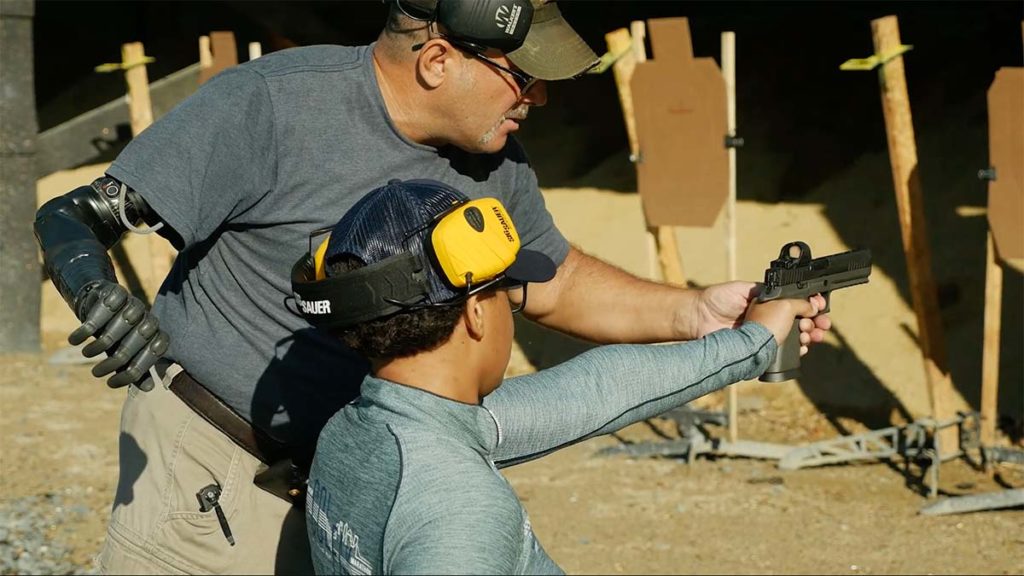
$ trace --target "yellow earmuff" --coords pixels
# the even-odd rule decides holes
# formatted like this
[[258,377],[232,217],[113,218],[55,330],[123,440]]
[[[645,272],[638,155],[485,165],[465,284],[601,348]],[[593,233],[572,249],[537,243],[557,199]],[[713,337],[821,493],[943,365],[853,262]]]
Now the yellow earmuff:
[[495,198],[480,198],[460,205],[438,222],[431,233],[431,243],[438,262],[449,282],[457,288],[466,287],[468,282],[477,283],[490,279],[503,272],[514,262],[520,246],[520,239],[511,219],[500,201]]
[[325,260],[325,256],[331,235],[328,234],[317,248],[314,254],[314,265],[315,279],[319,281],[326,278]]
[[[334,277],[326,277],[326,261],[332,228],[321,228],[310,233],[306,253],[292,266],[291,283],[299,313],[315,327],[333,329],[350,327],[366,321],[403,311],[459,303],[458,296],[466,297],[500,280],[508,268],[515,263],[520,247],[520,239],[509,214],[498,199],[489,197],[466,202],[463,196],[430,221],[412,230],[388,230],[393,249],[399,249],[395,242],[402,243],[405,250]],[[436,278],[425,269],[431,268],[457,290],[465,288],[465,294],[455,294],[451,300],[433,301]],[[430,241],[420,249],[414,243],[425,242],[428,235]]]
[[[438,263],[448,281],[456,288],[461,288],[491,279],[504,271],[514,262],[520,247],[520,239],[509,215],[499,200],[490,197],[469,201],[457,206],[438,220],[430,233],[431,244]],[[326,279],[325,257],[331,234],[327,234],[313,252],[313,270],[317,281]],[[311,235],[311,242],[314,236],[323,231],[319,231]]]

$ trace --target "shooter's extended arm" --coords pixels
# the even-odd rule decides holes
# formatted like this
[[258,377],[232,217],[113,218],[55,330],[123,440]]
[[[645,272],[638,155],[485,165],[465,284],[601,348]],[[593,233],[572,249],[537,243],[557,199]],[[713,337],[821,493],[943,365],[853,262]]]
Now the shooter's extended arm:
[[[772,261],[765,273],[764,287],[757,301],[762,302],[783,298],[806,299],[819,293],[825,298],[826,306],[821,312],[829,312],[831,291],[868,282],[872,263],[870,250],[856,250],[813,259],[808,244],[797,241],[783,245],[778,259]],[[797,319],[784,343],[779,347],[776,355],[766,371],[759,379],[766,382],[780,382],[800,376],[800,364],[799,319]]]

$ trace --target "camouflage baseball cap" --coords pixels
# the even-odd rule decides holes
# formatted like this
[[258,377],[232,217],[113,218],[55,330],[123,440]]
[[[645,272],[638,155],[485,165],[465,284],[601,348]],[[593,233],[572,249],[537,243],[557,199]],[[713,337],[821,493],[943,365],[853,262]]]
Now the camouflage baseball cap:
[[597,56],[563,17],[555,0],[532,0],[534,11],[531,27],[521,47],[507,54],[510,61],[527,74],[542,80],[562,80],[576,77],[598,64],[599,60]]

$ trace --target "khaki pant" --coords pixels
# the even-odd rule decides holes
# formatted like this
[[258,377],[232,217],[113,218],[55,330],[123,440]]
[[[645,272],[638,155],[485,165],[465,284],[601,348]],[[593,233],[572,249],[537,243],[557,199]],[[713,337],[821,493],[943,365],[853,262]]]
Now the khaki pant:
[[[131,386],[122,413],[120,440],[120,475],[106,540],[99,556],[100,569],[107,574],[187,574],[216,573],[277,574],[313,573],[303,511],[253,485],[259,461],[233,443],[159,383],[148,393]],[[212,483],[223,488],[219,501],[236,543],[230,546],[214,511],[201,512],[197,492]],[[181,368],[173,365],[167,374],[166,381]]]

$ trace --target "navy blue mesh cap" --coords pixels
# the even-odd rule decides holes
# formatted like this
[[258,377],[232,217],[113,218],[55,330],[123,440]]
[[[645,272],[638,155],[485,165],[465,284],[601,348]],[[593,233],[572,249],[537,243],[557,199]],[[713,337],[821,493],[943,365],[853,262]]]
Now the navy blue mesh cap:
[[425,251],[430,222],[455,204],[464,202],[469,199],[457,190],[440,182],[429,180],[391,180],[385,186],[375,189],[356,203],[333,228],[324,260],[329,264],[340,255],[352,255],[369,265],[396,255],[411,252],[425,264],[426,278],[429,288],[429,301],[434,304],[445,302],[457,297],[461,294],[448,284],[440,272],[436,270]]
[[[292,288],[303,317],[320,329],[342,329],[407,310],[458,304],[474,293],[493,287],[508,287],[552,280],[557,270],[551,259],[542,253],[521,248],[515,237],[512,219],[496,199],[486,199],[474,204],[462,193],[443,183],[429,180],[392,181],[361,198],[332,229],[326,245],[300,258],[292,268]],[[346,256],[356,258],[366,265],[343,272],[332,272],[332,264]],[[456,213],[463,218],[441,218],[461,206],[465,206]],[[481,274],[480,282],[474,285],[469,282],[475,272]],[[443,268],[436,258],[443,258],[448,268]]]
[[[410,272],[412,276],[388,276],[381,271],[372,299],[381,298],[392,303],[385,294],[399,295],[406,305],[415,304],[405,299],[418,293],[422,304],[440,304],[452,302],[467,295],[466,288],[459,288],[450,284],[432,253],[428,253],[429,237],[440,216],[469,200],[464,194],[445,184],[431,180],[390,180],[388,184],[371,192],[356,203],[333,228],[324,256],[327,276],[331,278],[330,265],[334,259],[346,255],[354,256],[366,264],[363,274],[375,274],[371,268],[376,264],[393,257],[411,258],[417,263]],[[545,282],[554,277],[556,268],[552,260],[542,253],[520,248],[499,279],[518,283]],[[409,292],[409,281],[418,287]],[[341,281],[345,274],[338,274],[334,277]]]

